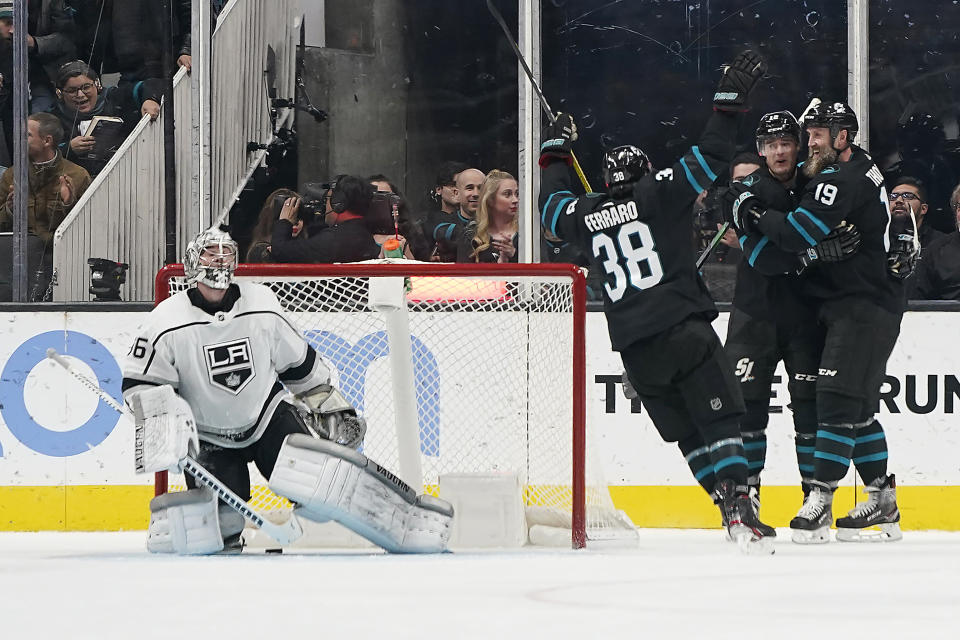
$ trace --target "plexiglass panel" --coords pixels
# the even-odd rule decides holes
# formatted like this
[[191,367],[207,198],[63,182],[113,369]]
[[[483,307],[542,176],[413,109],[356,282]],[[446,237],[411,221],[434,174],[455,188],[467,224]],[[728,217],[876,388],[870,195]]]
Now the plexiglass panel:
[[924,221],[943,231],[956,230],[955,218],[949,204],[951,192],[960,179],[960,154],[958,150],[958,112],[960,106],[960,6],[955,1],[919,2],[907,0],[870,0],[870,67],[871,151],[889,180],[904,175],[916,177],[927,183],[929,211]]
[[546,0],[543,5],[543,56],[545,89],[554,107],[577,115],[583,134],[578,150],[583,166],[595,180],[602,148],[630,143],[643,147],[657,167],[670,166],[697,138],[710,112],[710,101],[718,79],[720,66],[745,48],[759,49],[769,62],[769,77],[757,92],[741,141],[750,148],[758,117],[768,111],[788,109],[799,115],[813,96],[847,99],[847,9],[845,0],[771,0],[756,2],[737,0],[684,1],[656,0],[599,3],[588,0]]

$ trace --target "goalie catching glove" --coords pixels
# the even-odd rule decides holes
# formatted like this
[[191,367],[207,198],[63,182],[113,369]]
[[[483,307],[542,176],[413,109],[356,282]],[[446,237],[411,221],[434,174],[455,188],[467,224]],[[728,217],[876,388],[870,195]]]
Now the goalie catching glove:
[[199,440],[193,412],[189,404],[168,385],[160,385],[132,394],[127,400],[135,419],[135,469],[137,473],[149,473],[166,470],[179,473],[181,461],[189,455],[194,455],[199,449]]
[[720,111],[732,111],[741,112],[749,110],[746,104],[750,93],[757,83],[766,73],[767,66],[762,57],[753,51],[748,50],[739,54],[732,63],[723,67],[723,74],[713,98],[714,109]]
[[577,128],[572,115],[561,112],[557,114],[556,120],[546,128],[541,148],[540,166],[544,167],[554,158],[562,160],[571,164],[572,144],[578,137]]
[[357,415],[355,410],[337,389],[328,384],[322,384],[296,397],[311,427],[323,438],[353,449],[359,448],[363,441],[366,430],[366,421]]

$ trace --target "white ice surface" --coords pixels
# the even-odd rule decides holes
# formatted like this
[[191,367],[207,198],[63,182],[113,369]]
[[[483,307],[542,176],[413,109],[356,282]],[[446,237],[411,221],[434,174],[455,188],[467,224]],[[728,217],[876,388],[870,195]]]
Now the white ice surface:
[[717,531],[643,530],[638,549],[611,551],[528,550],[417,556],[325,552],[275,555],[251,554],[194,558],[151,555],[144,550],[144,533],[0,533],[0,639],[191,640],[265,638],[308,640],[371,638],[481,638],[497,640],[512,638],[841,638],[960,638],[960,533],[906,532],[902,542],[874,544],[830,544],[808,548],[790,543],[788,530],[781,530],[774,557],[745,557]]

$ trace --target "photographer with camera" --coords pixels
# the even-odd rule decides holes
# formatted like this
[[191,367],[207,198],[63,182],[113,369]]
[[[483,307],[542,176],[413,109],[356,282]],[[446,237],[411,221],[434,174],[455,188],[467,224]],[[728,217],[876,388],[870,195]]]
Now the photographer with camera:
[[309,238],[298,240],[294,232],[301,206],[299,201],[288,206],[286,201],[280,212],[279,218],[273,228],[271,239],[271,253],[274,262],[287,263],[332,263],[353,262],[377,258],[381,251],[367,225],[366,218],[370,210],[374,195],[374,188],[367,181],[357,176],[341,176],[330,188],[329,203],[331,213],[328,217],[329,226],[311,234]]
[[276,190],[267,197],[259,214],[257,223],[252,233],[250,246],[247,252],[245,263],[269,263],[274,262],[271,250],[271,243],[273,230],[282,215],[287,219],[293,219],[292,232],[292,238],[302,240],[308,237],[309,233],[305,227],[301,211],[302,196],[291,189],[283,188]]

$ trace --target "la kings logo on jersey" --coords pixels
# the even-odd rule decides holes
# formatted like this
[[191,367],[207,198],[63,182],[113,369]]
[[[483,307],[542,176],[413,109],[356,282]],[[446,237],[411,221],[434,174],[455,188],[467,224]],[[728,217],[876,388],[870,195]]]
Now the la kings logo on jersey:
[[252,352],[249,339],[244,338],[237,340],[203,347],[207,366],[209,379],[212,384],[236,395],[255,377],[255,371],[252,359]]

